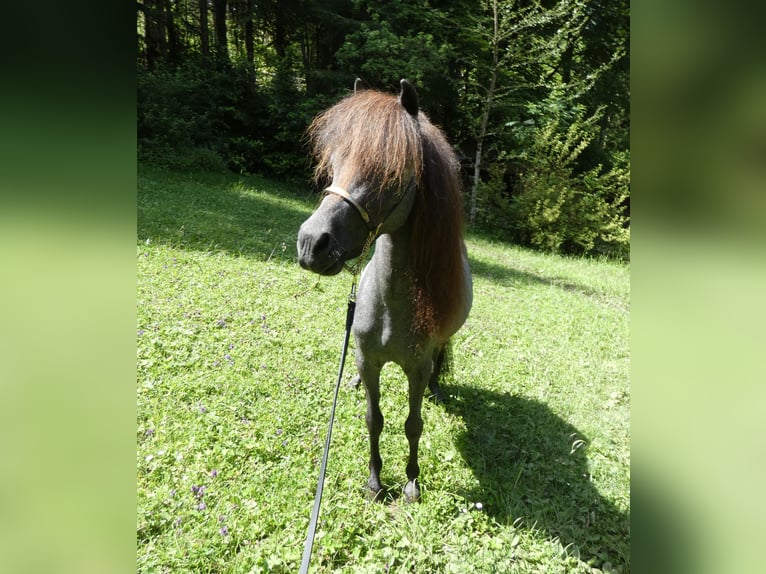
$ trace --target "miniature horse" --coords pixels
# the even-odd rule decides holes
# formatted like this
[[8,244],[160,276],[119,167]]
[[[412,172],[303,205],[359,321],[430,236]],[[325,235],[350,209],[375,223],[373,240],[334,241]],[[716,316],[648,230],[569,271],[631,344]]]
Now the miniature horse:
[[379,404],[379,379],[383,364],[393,361],[403,369],[409,381],[409,414],[404,426],[410,449],[404,493],[408,502],[420,498],[418,446],[423,426],[421,407],[426,385],[441,400],[437,379],[449,338],[464,324],[472,304],[472,281],[462,234],[462,205],[458,160],[442,132],[419,110],[418,95],[410,83],[402,79],[399,97],[370,90],[356,91],[316,117],[307,131],[317,161],[316,172],[317,181],[332,181],[316,211],[300,226],[297,245],[300,266],[322,275],[339,274],[347,260],[361,256],[365,242],[375,241],[374,255],[361,275],[352,330],[356,346],[356,366],[366,391],[367,406],[366,419],[370,443],[368,493],[375,499],[384,492],[380,481],[381,459],[378,444],[384,421]]

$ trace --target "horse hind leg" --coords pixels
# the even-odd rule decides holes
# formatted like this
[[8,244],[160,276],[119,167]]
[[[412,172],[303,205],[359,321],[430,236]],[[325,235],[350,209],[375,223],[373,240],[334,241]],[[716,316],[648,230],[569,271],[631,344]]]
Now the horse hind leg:
[[434,351],[433,365],[433,369],[429,379],[428,387],[432,395],[432,400],[438,404],[444,404],[444,397],[440,387],[439,380],[449,371],[450,363],[451,345],[449,340],[446,343]]

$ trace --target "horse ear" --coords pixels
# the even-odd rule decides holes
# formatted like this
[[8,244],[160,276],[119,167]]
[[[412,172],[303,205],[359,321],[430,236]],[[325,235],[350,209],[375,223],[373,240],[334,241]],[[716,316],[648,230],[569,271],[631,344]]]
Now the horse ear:
[[416,117],[419,109],[419,99],[415,87],[410,82],[405,79],[400,80],[401,91],[398,97],[400,103],[411,116]]
[[355,94],[363,89],[363,83],[361,79],[357,77],[354,82],[353,92]]

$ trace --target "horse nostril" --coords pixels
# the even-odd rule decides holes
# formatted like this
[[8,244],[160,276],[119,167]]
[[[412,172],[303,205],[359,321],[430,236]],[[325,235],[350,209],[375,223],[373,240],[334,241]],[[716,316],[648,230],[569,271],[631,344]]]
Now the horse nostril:
[[330,243],[331,238],[329,233],[322,233],[316,241],[314,245],[314,252],[324,252],[329,249]]

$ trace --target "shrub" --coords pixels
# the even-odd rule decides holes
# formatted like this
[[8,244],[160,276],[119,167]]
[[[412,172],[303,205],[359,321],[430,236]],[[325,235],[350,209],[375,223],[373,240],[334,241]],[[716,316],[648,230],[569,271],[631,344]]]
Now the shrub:
[[141,161],[176,171],[209,171],[221,173],[226,171],[228,166],[224,160],[216,151],[200,147],[174,148],[164,144],[148,144],[144,142],[138,144],[138,157]]
[[629,199],[629,160],[626,154],[614,158],[614,166],[607,170],[600,165],[579,174],[574,171],[574,162],[594,137],[597,114],[584,120],[580,111],[569,126],[562,130],[558,116],[551,119],[539,129],[535,129],[527,148],[522,155],[524,166],[510,203],[509,215],[514,237],[519,242],[546,251],[589,255],[600,254],[623,259],[629,258],[629,220],[626,210]]
[[310,120],[326,102],[322,97],[309,97],[288,78],[286,73],[278,74],[264,85],[257,84],[253,70],[246,66],[190,60],[175,68],[168,67],[151,70],[139,69],[138,78],[137,133],[139,159],[174,169],[208,169],[219,171],[227,168],[236,172],[307,178],[309,173],[307,157],[302,145],[303,134]]

